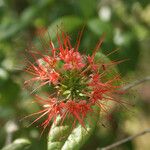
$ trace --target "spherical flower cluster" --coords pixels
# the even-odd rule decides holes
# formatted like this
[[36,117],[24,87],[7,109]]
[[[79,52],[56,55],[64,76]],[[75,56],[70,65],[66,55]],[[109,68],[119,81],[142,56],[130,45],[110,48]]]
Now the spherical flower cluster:
[[99,41],[91,56],[80,53],[78,49],[80,41],[80,37],[76,46],[72,46],[70,41],[70,37],[66,33],[62,32],[62,34],[57,36],[58,43],[56,48],[51,40],[49,42],[49,50],[46,50],[46,55],[39,51],[34,52],[30,51],[30,53],[34,61],[28,61],[25,71],[31,74],[32,78],[26,81],[25,80],[25,85],[30,85],[34,84],[39,85],[31,92],[36,92],[40,88],[47,85],[49,89],[48,97],[44,98],[36,95],[36,102],[42,106],[42,110],[31,115],[40,115],[33,123],[37,121],[42,117],[47,116],[45,121],[40,125],[45,128],[49,125],[51,121],[55,122],[58,115],[61,119],[62,124],[67,117],[73,117],[75,122],[79,123],[85,128],[86,128],[84,120],[89,113],[94,113],[93,106],[97,105],[100,109],[105,111],[105,102],[114,100],[111,96],[112,93],[117,91],[119,86],[113,83],[120,80],[119,76],[112,76],[110,80],[106,77],[108,72],[110,73],[110,71],[107,67],[106,68],[107,64],[103,64],[101,60],[100,61],[95,59],[97,52],[103,41],[103,36]]

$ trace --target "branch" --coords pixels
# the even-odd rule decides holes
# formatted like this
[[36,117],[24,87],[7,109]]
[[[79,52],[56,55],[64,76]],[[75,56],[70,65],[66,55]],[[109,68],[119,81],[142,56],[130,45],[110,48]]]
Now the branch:
[[97,150],[109,150],[123,144],[134,139],[135,138],[143,135],[147,133],[150,133],[150,128],[147,129],[132,136],[131,136],[119,141],[107,146],[99,149]]
[[143,79],[137,80],[133,82],[128,84],[120,89],[119,91],[122,91],[120,92],[125,91],[126,91],[142,83],[150,80],[150,76],[144,78]]
[[[148,129],[147,129],[132,136],[131,136],[119,141],[107,146],[102,148],[98,148],[97,150],[109,150],[125,143],[129,141],[130,141],[135,138],[143,135],[147,133],[150,133],[150,128]],[[147,77],[146,77],[142,79],[133,81],[134,82],[130,83],[123,87],[119,89],[120,92],[124,92],[142,83],[150,80],[150,76],[149,76]]]

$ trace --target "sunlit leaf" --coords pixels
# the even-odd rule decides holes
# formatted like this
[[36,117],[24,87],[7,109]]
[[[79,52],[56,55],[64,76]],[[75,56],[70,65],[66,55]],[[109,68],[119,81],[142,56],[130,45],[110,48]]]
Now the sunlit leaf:
[[62,150],[79,150],[84,144],[86,142],[93,132],[96,126],[99,115],[99,110],[100,109],[96,108],[94,113],[93,114],[89,114],[86,119],[85,122],[86,129],[79,124],[77,124],[74,128],[71,120],[67,120],[64,124],[59,126],[60,125],[53,125],[48,136],[48,150],[55,150],[53,149]]
[[52,23],[48,28],[48,31],[52,39],[55,39],[57,34],[56,34],[59,29],[61,29],[66,32],[71,32],[73,31],[82,25],[83,25],[83,20],[80,18],[76,16],[64,16],[66,17],[59,18]]
[[88,27],[95,35],[100,36],[104,33],[106,34],[106,40],[111,38],[113,33],[113,29],[111,23],[101,21],[99,18],[95,18],[90,20],[89,20],[87,24]]
[[12,144],[8,145],[1,149],[4,150],[24,150],[25,149],[31,144],[30,141],[26,139],[23,139],[19,138],[21,139],[16,139]]

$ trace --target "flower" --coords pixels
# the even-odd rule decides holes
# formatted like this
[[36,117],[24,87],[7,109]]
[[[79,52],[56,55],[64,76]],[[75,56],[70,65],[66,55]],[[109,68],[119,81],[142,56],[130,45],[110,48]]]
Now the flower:
[[[49,51],[45,54],[41,54],[43,53],[38,51],[34,52],[29,52],[34,60],[33,62],[29,61],[27,63],[26,72],[30,73],[33,77],[25,82],[26,86],[30,83],[38,83],[39,85],[34,90],[35,93],[39,88],[48,84],[49,90],[49,96],[45,99],[36,95],[36,102],[42,106],[42,110],[32,115],[40,115],[33,123],[37,121],[41,118],[47,115],[46,119],[41,125],[45,128],[49,125],[51,121],[55,122],[58,115],[61,119],[61,123],[63,123],[67,117],[73,117],[75,122],[80,123],[86,129],[85,120],[89,113],[94,113],[93,106],[98,106],[100,109],[105,111],[105,106],[107,101],[117,101],[112,97],[112,93],[116,92],[120,86],[115,83],[119,81],[121,76],[112,74],[111,73],[111,68],[109,71],[109,65],[115,64],[115,62],[109,62],[107,66],[106,62],[102,64],[102,61],[98,61],[95,59],[97,52],[101,45],[103,41],[104,37],[101,38],[93,52],[93,53],[90,57],[80,53],[78,49],[80,41],[81,33],[76,46],[72,46],[70,41],[70,37],[65,33],[63,31],[61,35],[57,35],[58,45],[56,48],[51,40],[49,42]],[[112,78],[106,76],[110,73]]]

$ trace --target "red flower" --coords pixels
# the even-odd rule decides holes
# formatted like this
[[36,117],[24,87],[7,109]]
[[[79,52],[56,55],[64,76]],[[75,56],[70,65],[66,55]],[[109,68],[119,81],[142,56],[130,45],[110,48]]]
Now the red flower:
[[[56,84],[58,81],[59,77],[59,73],[55,71],[55,66],[57,62],[58,61],[54,58],[49,56],[45,56],[37,52],[36,54],[32,53],[31,53],[35,60],[35,63],[31,63],[28,59],[27,63],[28,65],[25,70],[25,71],[29,73],[33,76],[32,78],[24,82],[26,86],[27,85],[30,83],[34,83],[33,84],[36,82],[39,82],[39,86],[32,91],[33,92],[37,90],[39,88],[47,84]],[[35,55],[39,55],[43,58],[37,59]]]
[[107,73],[112,70],[108,71],[108,66],[104,69],[99,66],[104,66],[99,62],[95,61],[95,56],[103,40],[102,38],[97,45],[92,55],[93,56],[86,56],[82,54],[78,51],[78,47],[80,42],[80,37],[78,40],[77,45],[73,47],[71,44],[69,36],[62,32],[62,38],[57,34],[58,43],[58,47],[54,47],[54,45],[52,41],[49,42],[50,48],[50,52],[45,54],[41,54],[40,52],[30,53],[34,59],[35,62],[28,61],[28,65],[26,71],[30,73],[34,77],[24,83],[38,82],[39,86],[36,89],[47,84],[49,84],[50,91],[49,92],[50,96],[46,100],[38,96],[35,96],[39,99],[35,101],[41,105],[43,109],[37,113],[34,113],[40,115],[33,123],[37,121],[44,116],[47,115],[46,119],[41,126],[45,128],[49,125],[51,121],[55,122],[57,117],[60,116],[62,124],[67,117],[73,117],[75,122],[79,122],[86,129],[85,123],[85,119],[89,113],[94,113],[93,106],[97,105],[102,111],[105,107],[105,102],[113,99],[110,95],[118,90],[119,86],[115,85],[115,82],[120,80],[119,76],[114,76],[114,78],[112,74],[112,79],[107,79]]
[[49,74],[48,73],[49,79],[49,81],[53,83],[53,84],[57,84],[59,77],[59,72],[58,74],[55,70],[51,70]]
[[79,52],[75,52],[73,48],[70,50],[64,50],[60,49],[60,51],[59,55],[61,59],[65,62],[64,67],[66,70],[74,69],[78,69],[78,70],[83,68],[85,65],[83,62],[82,56],[81,56]]

